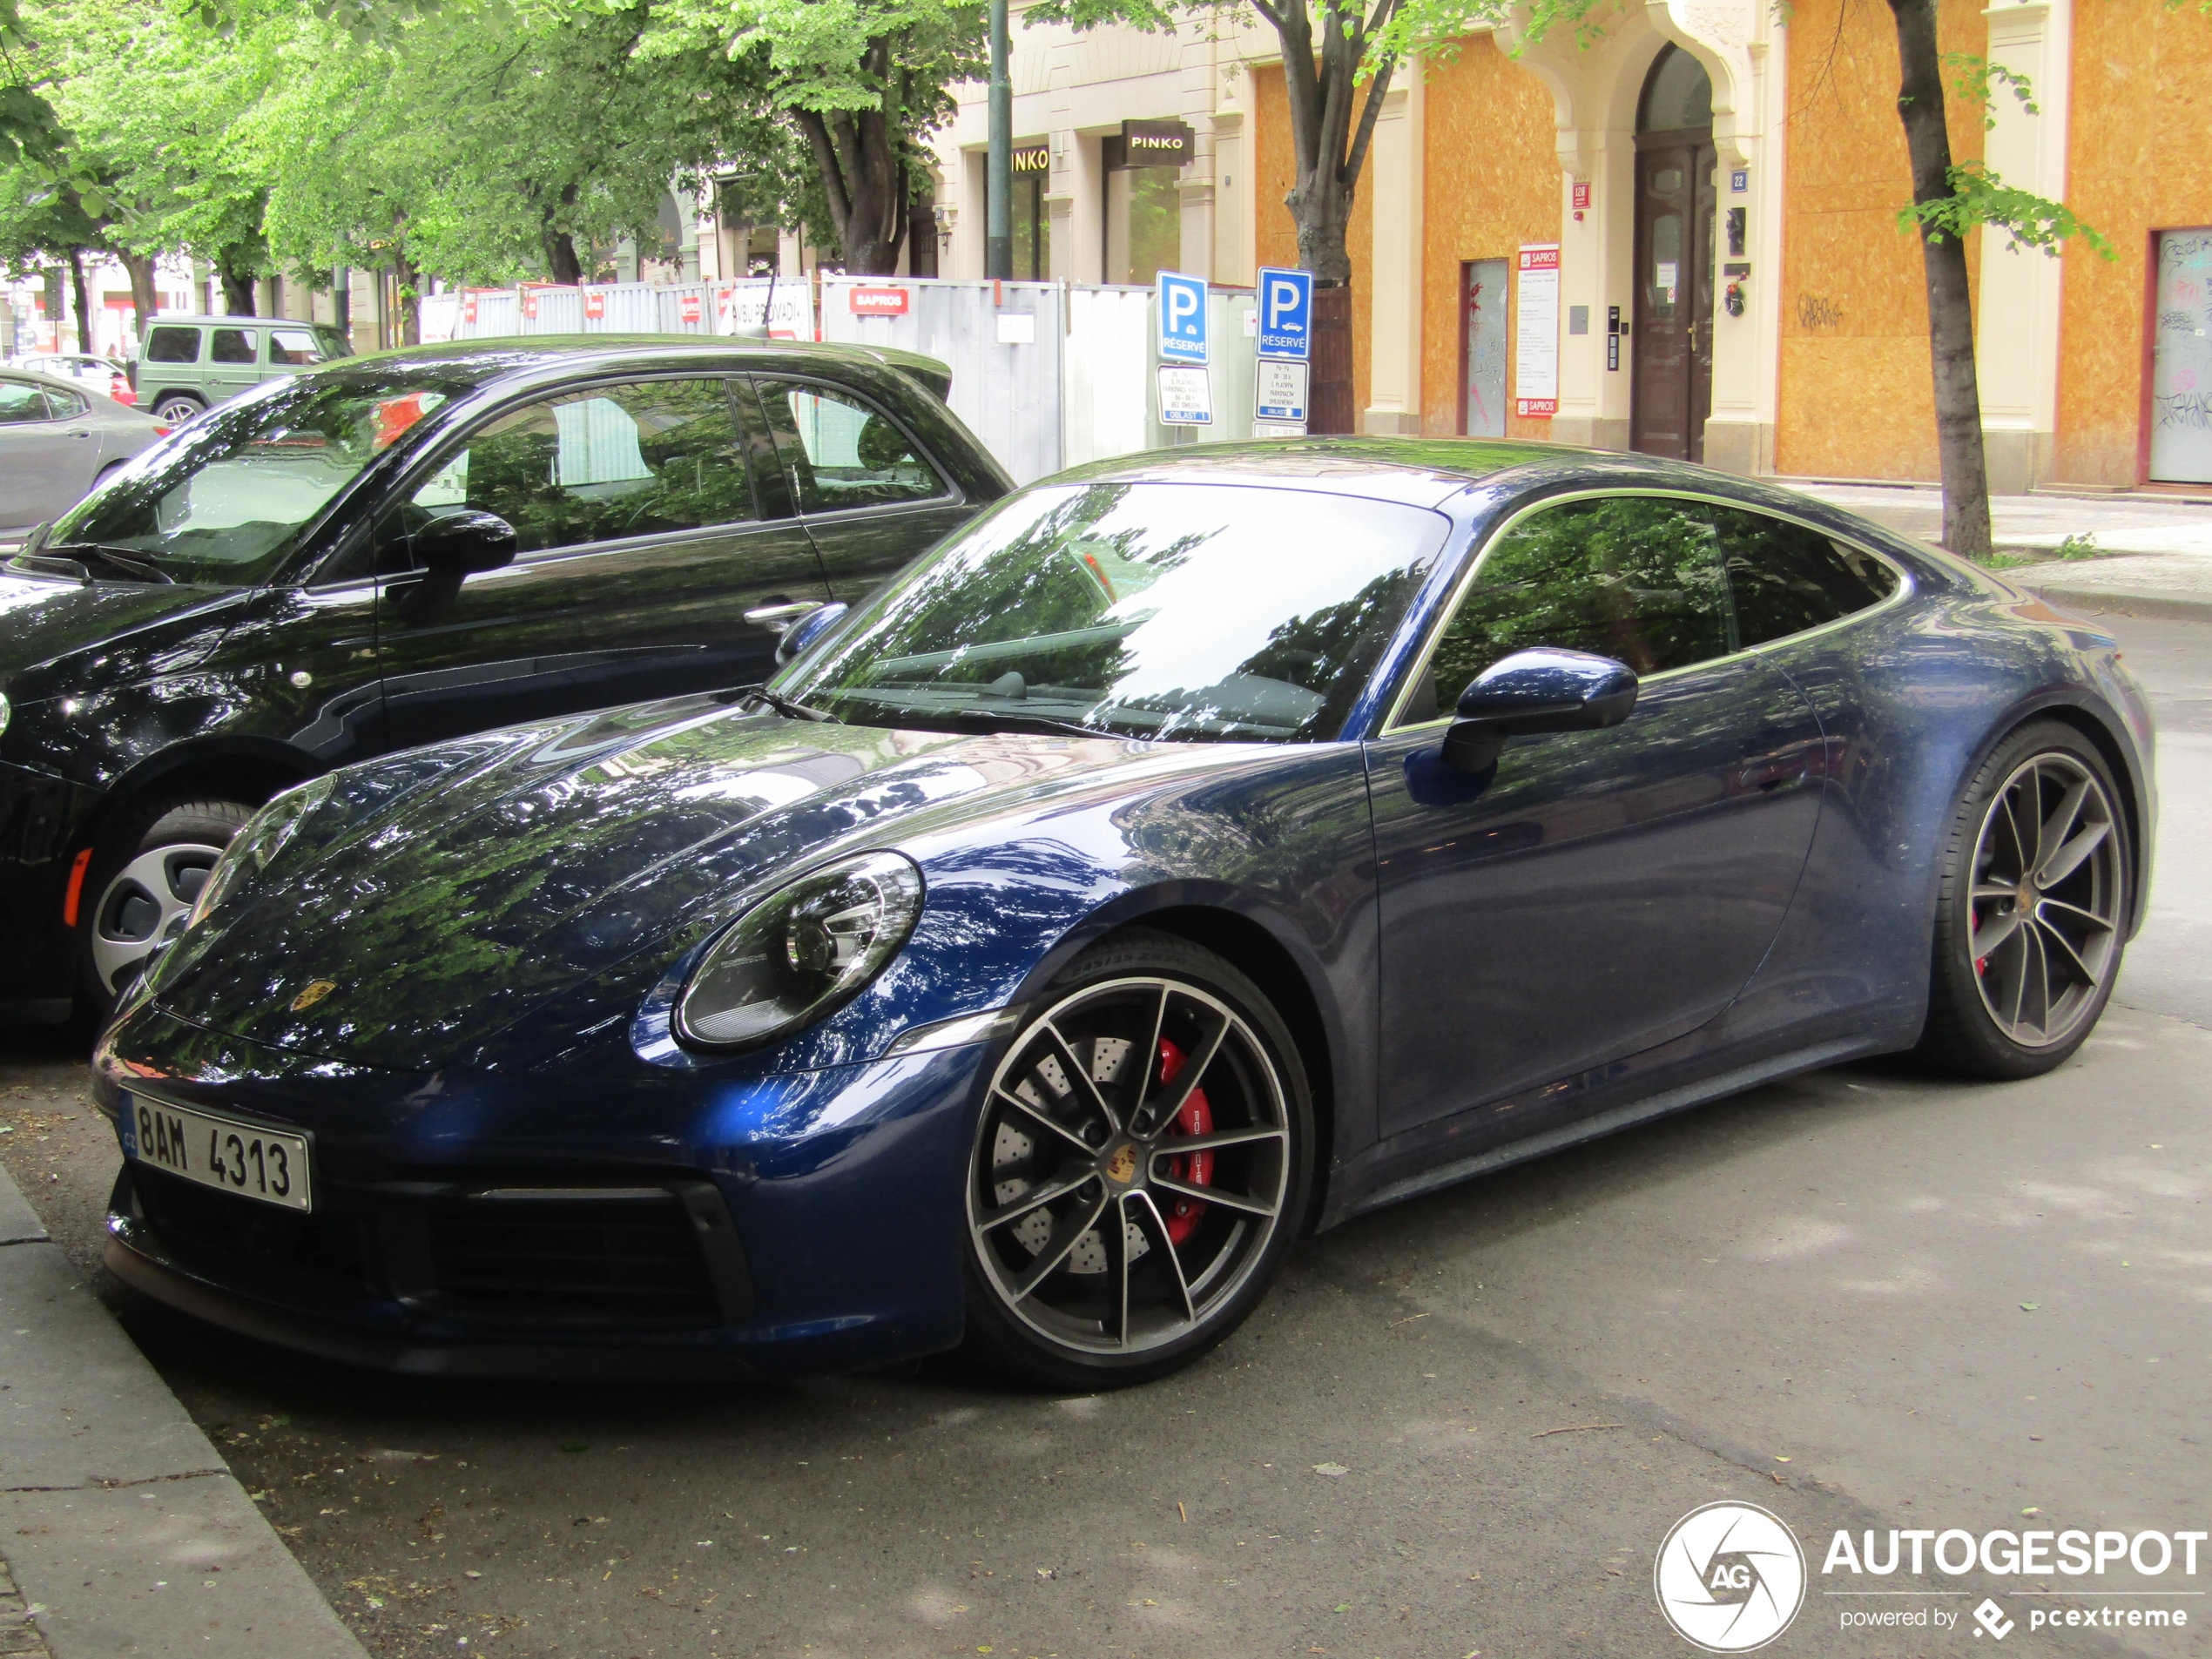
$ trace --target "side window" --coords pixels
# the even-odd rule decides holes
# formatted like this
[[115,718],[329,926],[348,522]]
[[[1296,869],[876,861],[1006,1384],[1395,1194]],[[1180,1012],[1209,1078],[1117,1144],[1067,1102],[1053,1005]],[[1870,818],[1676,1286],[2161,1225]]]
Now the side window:
[[1728,590],[1715,531],[1702,504],[1663,497],[1632,496],[1570,502],[1537,512],[1517,524],[1491,547],[1440,637],[1426,683],[1418,688],[1404,718],[1417,723],[1448,711],[1464,687],[1487,667],[1517,651],[1537,646],[1564,647],[1614,658],[1646,676],[1724,656],[1731,650]]
[[892,421],[855,397],[815,386],[761,381],[760,395],[801,513],[824,513],[860,507],[926,500],[944,495],[946,487]]
[[199,356],[200,332],[198,328],[184,327],[157,327],[149,334],[145,352],[145,361],[158,363],[193,363]]
[[322,361],[326,354],[320,347],[316,333],[307,329],[272,329],[269,361],[273,365],[307,366]]
[[256,361],[258,330],[234,328],[217,328],[211,331],[210,361],[230,364],[252,364]]
[[1895,590],[1900,578],[1890,566],[1864,551],[1840,545],[1817,530],[1737,509],[1714,507],[1707,509],[1714,522],[1733,597],[1740,644],[1748,647],[1817,627],[1878,603]]
[[704,378],[605,386],[536,402],[502,415],[472,435],[410,498],[405,516],[408,529],[462,507],[493,513],[513,525],[523,554],[626,537],[679,531],[751,520],[756,514],[726,381]]
[[33,384],[12,381],[0,381],[0,426],[40,422],[52,418],[44,390]]

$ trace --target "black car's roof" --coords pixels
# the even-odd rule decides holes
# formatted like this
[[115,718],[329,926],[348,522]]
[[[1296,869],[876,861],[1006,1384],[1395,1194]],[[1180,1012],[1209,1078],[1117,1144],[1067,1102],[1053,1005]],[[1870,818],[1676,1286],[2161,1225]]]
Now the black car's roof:
[[426,380],[480,387],[556,365],[620,367],[655,361],[689,362],[740,360],[748,369],[803,373],[828,362],[905,371],[934,391],[949,380],[949,371],[934,359],[892,348],[853,344],[780,341],[733,336],[590,334],[587,334],[503,336],[403,347],[325,364],[325,372],[343,367],[422,372]]

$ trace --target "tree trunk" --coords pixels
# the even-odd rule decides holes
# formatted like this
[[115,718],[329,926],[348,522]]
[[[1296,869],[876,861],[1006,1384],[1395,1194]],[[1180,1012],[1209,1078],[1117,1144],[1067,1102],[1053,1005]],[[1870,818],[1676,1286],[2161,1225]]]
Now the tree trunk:
[[226,314],[239,316],[255,316],[254,277],[251,270],[238,267],[227,257],[218,260],[218,271],[224,293]]
[[422,274],[401,253],[395,258],[399,314],[397,333],[399,345],[410,346],[420,344],[420,293]]
[[94,351],[92,326],[81,248],[72,246],[69,251],[69,260],[72,301],[75,307],[79,352],[89,354]]
[[[1921,231],[1944,503],[1942,542],[1950,551],[1963,557],[1985,561],[1992,553],[1992,533],[1974,347],[1973,313],[1966,250],[1959,238],[1924,226]],[[1896,22],[1902,69],[1898,108],[1908,144],[1915,203],[1943,201],[1953,194],[1935,0],[1889,0]]]
[[[814,156],[847,271],[858,274],[893,274],[907,231],[907,185],[898,130],[891,110],[881,109],[822,113],[801,109],[792,115]],[[889,84],[893,44],[887,37],[870,41],[864,62],[879,84]]]
[[156,262],[153,257],[125,251],[117,254],[129,274],[138,327],[142,334],[158,313],[158,294],[156,284]]
[[550,224],[550,216],[541,235],[550,280],[556,284],[577,285],[583,281],[583,267],[572,235],[567,232],[556,229]]
[[[1324,398],[1318,383],[1310,395],[1308,430],[1314,433],[1349,433],[1356,428],[1356,400],[1347,380],[1352,349],[1351,295],[1352,268],[1345,239],[1358,185],[1395,64],[1386,57],[1376,65],[1354,120],[1354,107],[1360,91],[1356,82],[1370,29],[1380,26],[1396,8],[1394,0],[1386,0],[1364,21],[1359,11],[1321,10],[1318,57],[1305,0],[1273,0],[1256,7],[1275,26],[1282,43],[1296,181],[1284,199],[1295,225],[1300,266],[1313,273],[1317,290],[1312,348],[1317,360],[1345,366],[1346,383]],[[1323,302],[1322,293],[1344,289],[1343,299]]]

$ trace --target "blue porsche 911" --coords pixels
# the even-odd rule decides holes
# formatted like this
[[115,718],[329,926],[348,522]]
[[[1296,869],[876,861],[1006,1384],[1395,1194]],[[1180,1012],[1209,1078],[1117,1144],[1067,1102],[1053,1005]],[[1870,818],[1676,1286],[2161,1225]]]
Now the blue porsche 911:
[[1891,1050],[2000,1080],[2060,1064],[2098,1021],[2144,905],[2154,809],[2149,714],[2111,638],[1973,568],[1791,492],[1666,462],[1516,443],[1347,440],[1216,447],[1103,462],[1026,489],[961,529],[853,611],[826,604],[797,623],[768,685],[496,731],[351,766],[280,796],[246,825],[96,1050],[96,1089],[125,1151],[106,1259],[130,1284],[222,1327],[400,1371],[497,1375],[772,1374],[864,1366],[959,1346],[1034,1382],[1089,1388],[1154,1378],[1202,1354],[1247,1316],[1304,1231],[1804,1069]]

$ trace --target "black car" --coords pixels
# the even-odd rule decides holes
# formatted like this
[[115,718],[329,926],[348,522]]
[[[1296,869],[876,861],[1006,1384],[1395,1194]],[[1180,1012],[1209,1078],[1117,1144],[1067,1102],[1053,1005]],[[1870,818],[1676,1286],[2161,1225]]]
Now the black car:
[[1013,485],[941,399],[950,377],[934,360],[867,347],[594,336],[462,343],[349,361],[265,386],[180,430],[28,543],[0,572],[0,1021],[57,1020],[105,1006],[183,915],[235,828],[279,790],[352,760],[521,720],[765,680],[785,630],[825,603],[856,600]]

